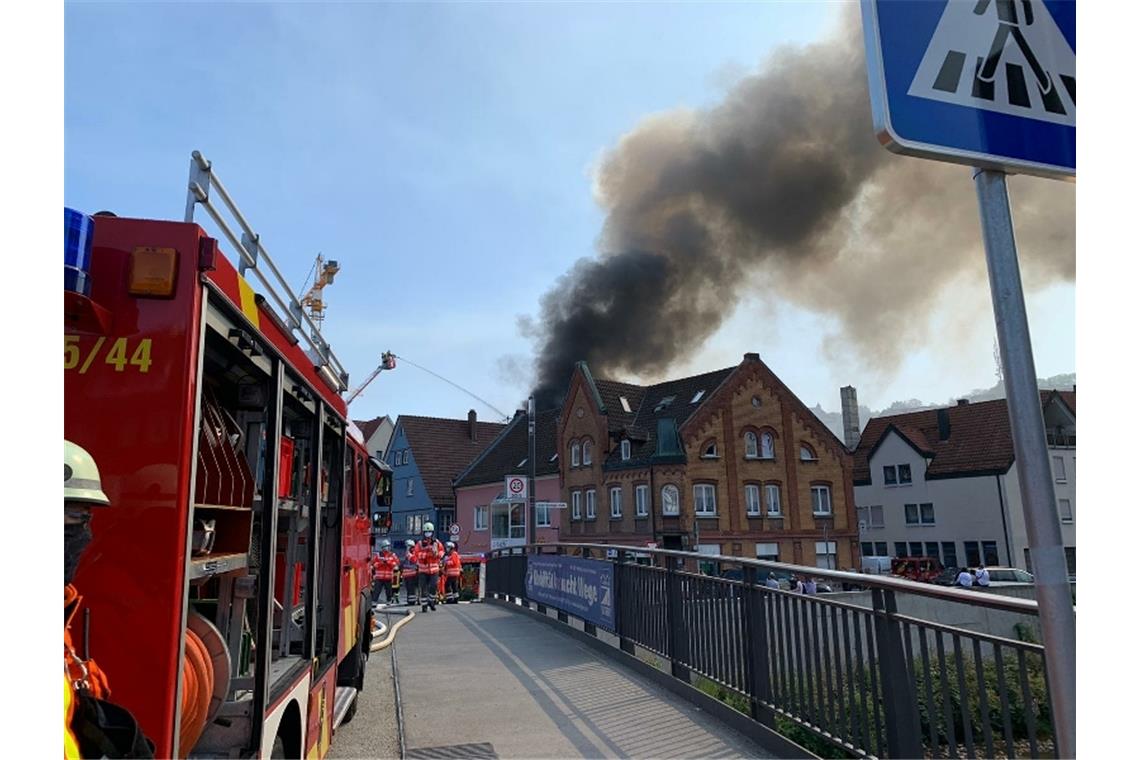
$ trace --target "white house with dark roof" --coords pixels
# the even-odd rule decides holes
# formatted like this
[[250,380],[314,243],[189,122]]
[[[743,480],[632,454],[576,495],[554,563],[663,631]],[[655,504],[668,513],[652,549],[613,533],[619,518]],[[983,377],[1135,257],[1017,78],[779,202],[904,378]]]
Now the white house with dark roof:
[[[868,422],[855,453],[854,485],[863,555],[889,557],[922,556],[936,557],[946,566],[1003,565],[1032,570],[1006,403],[1005,399],[972,403],[960,400],[956,406],[874,418]],[[1041,396],[1057,507],[1070,574],[1075,576],[1076,537],[1075,532],[1075,391],[1042,391]]]

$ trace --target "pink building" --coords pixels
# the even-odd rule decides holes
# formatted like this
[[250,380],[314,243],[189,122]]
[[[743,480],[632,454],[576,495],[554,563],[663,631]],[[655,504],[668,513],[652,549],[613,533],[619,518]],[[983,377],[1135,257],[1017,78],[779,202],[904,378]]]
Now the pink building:
[[[496,549],[526,544],[526,501],[507,497],[506,480],[508,476],[526,476],[530,470],[526,413],[518,413],[508,425],[471,464],[455,480],[457,538],[452,538],[463,555],[483,553]],[[541,543],[557,542],[565,510],[543,506],[542,502],[558,503],[561,499],[561,486],[555,441],[559,409],[538,413],[536,420],[536,461],[537,541]]]

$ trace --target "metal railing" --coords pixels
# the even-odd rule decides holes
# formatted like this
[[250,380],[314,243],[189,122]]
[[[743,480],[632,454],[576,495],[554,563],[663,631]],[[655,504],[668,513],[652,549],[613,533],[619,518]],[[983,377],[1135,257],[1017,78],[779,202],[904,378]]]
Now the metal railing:
[[[185,222],[193,222],[195,207],[200,204],[218,226],[239,256],[239,272],[244,276],[251,270],[261,283],[266,292],[283,312],[282,326],[290,332],[300,334],[312,351],[311,358],[319,373],[326,378],[338,393],[348,390],[348,373],[321,335],[319,328],[304,310],[300,301],[276,266],[261,242],[260,235],[255,233],[213,170],[211,162],[198,151],[192,151],[185,215]],[[241,229],[240,240],[211,200],[211,191],[216,191],[224,206]],[[262,263],[268,271],[263,272]]]
[[[899,601],[911,597],[1036,617],[1035,602],[890,578],[726,556],[596,544],[563,543],[535,545],[492,552],[487,564],[487,593],[526,601],[527,560],[531,554],[564,554],[600,558],[617,551],[612,563],[616,636],[627,653],[665,659],[673,676],[714,693],[728,704],[798,742],[824,742],[857,757],[1029,757],[1056,756],[1043,646],[1038,644],[900,613]],[[801,594],[767,587],[764,581],[772,569],[860,587],[871,596],[863,605],[851,599],[867,594]],[[742,581],[698,573],[698,561],[741,570]],[[586,633],[596,633],[596,626],[586,622]],[[567,623],[566,610],[558,610],[559,619]]]

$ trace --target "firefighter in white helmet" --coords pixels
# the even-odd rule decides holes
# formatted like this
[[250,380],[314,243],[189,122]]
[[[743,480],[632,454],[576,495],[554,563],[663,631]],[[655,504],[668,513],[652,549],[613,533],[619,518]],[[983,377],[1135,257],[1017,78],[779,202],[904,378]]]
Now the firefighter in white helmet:
[[126,709],[109,702],[110,690],[106,676],[90,657],[85,641],[82,659],[75,648],[69,629],[83,601],[72,581],[84,551],[92,538],[90,523],[94,510],[108,508],[111,502],[102,489],[99,471],[92,456],[80,446],[64,440],[64,539],[65,589],[64,668],[65,758],[98,757],[153,757],[153,744],[144,736],[135,719]]
[[436,598],[438,587],[440,563],[444,553],[444,548],[441,542],[434,537],[434,526],[430,521],[423,525],[423,534],[415,549],[415,555],[417,566],[419,582],[419,594],[423,612],[428,611],[429,606],[434,611],[436,607]]

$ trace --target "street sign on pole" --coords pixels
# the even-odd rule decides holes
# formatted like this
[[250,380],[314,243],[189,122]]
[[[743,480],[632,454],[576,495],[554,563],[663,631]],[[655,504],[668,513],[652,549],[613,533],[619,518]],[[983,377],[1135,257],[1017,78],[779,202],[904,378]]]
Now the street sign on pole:
[[522,476],[513,475],[505,477],[505,482],[506,494],[508,501],[526,501],[528,491],[526,478]]
[[1075,178],[1076,148],[1075,2],[1069,0],[861,0],[873,118],[877,139],[894,152],[1009,172],[1060,178]]
[[1074,179],[1076,172],[1075,3],[1044,0],[950,0],[923,2],[896,0],[862,0],[865,44],[875,133],[884,145],[897,153],[976,166],[974,174],[1018,477],[1032,563],[1044,649],[1058,757],[1075,757],[1075,618],[1054,491],[1005,176],[1006,172]]

